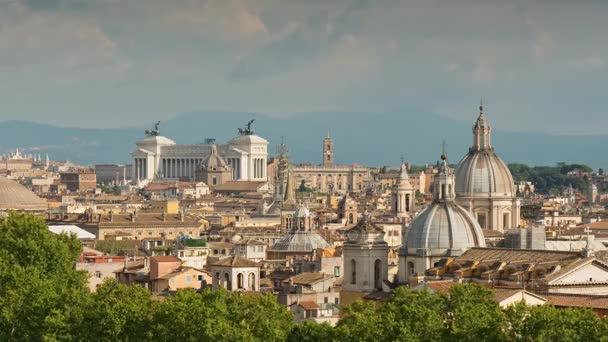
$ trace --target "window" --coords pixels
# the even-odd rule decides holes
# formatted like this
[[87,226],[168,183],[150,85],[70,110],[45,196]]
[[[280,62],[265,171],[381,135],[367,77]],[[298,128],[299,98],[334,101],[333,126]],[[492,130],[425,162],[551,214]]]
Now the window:
[[477,217],[478,222],[482,229],[485,229],[486,227],[486,214],[484,213],[479,213],[478,212]]
[[334,269],[334,276],[336,277],[340,277],[340,266],[335,266]]
[[237,288],[239,289],[243,289],[244,287],[244,277],[242,273],[239,273],[237,276]]
[[102,276],[101,272],[100,271],[96,271],[95,274],[95,275],[97,278],[101,278]]
[[202,281],[203,279],[203,275],[198,275],[197,278],[198,281]]
[[217,177],[215,176],[213,176],[212,181],[212,185],[217,185]]
[[377,259],[375,262],[374,268],[374,272],[375,288],[379,290],[383,289],[382,288],[382,269],[381,260]]
[[351,284],[356,284],[356,261],[353,259],[351,259]]
[[329,301],[329,298],[328,297],[324,297],[324,302],[326,305]]
[[327,160],[330,161],[331,156],[328,154],[327,156]]
[[191,283],[192,281],[192,276],[190,275],[186,275],[186,283]]
[[335,305],[339,305],[339,297],[335,297],[334,302]]

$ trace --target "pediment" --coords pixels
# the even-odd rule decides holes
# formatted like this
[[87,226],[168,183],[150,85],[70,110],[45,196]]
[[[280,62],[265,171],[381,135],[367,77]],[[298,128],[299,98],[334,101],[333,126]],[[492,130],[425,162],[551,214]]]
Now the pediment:
[[548,282],[549,285],[573,285],[583,283],[608,283],[608,265],[596,260],[592,260],[591,262],[585,263],[565,272],[563,274]]

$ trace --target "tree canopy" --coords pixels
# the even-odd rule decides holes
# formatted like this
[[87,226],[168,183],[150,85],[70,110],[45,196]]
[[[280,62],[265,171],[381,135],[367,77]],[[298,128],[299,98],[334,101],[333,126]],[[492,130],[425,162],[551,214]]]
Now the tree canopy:
[[491,290],[479,285],[454,285],[446,296],[426,290],[414,291],[405,287],[396,289],[391,299],[385,302],[358,301],[344,308],[341,321],[334,327],[309,321],[295,323],[292,314],[271,295],[233,293],[222,290],[181,290],[163,299],[154,298],[147,289],[137,285],[123,285],[112,279],[105,282],[93,293],[89,293],[84,275],[73,268],[80,251],[80,244],[75,237],[50,233],[42,220],[28,215],[12,213],[0,222],[0,341],[7,341],[235,341],[484,341],[602,341],[608,336],[608,324],[589,309],[559,309],[549,306],[529,307],[521,303],[505,309],[499,307]]
[[508,165],[515,181],[531,181],[535,186],[537,192],[545,194],[558,194],[571,185],[576,189],[583,192],[587,192],[589,185],[589,180],[583,177],[577,177],[567,174],[572,171],[591,172],[592,170],[589,166],[581,164],[571,164],[559,163],[555,166],[537,166],[531,167],[525,164],[513,163]]

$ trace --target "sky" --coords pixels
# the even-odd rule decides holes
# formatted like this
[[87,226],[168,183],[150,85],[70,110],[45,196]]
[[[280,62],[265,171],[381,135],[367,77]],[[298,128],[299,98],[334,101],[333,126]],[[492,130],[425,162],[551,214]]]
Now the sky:
[[241,111],[262,113],[278,117],[311,112],[393,112],[408,115],[418,110],[470,122],[474,119],[480,97],[495,128],[512,131],[536,131],[563,134],[605,134],[608,127],[606,90],[608,81],[608,1],[593,0],[271,0],[0,0],[0,120],[28,120],[77,127],[119,127],[139,125],[201,110]]

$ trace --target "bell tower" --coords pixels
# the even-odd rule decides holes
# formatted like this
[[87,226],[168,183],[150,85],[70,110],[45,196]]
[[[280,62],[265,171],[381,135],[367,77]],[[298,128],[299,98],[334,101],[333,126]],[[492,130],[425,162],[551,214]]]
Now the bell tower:
[[334,148],[333,141],[328,133],[327,137],[323,140],[323,160],[322,165],[325,166],[333,166],[334,162]]
[[402,161],[398,182],[394,186],[392,190],[392,211],[395,216],[402,221],[411,218],[414,211],[414,205],[415,191],[409,180],[409,176],[407,172],[407,167],[404,161]]

